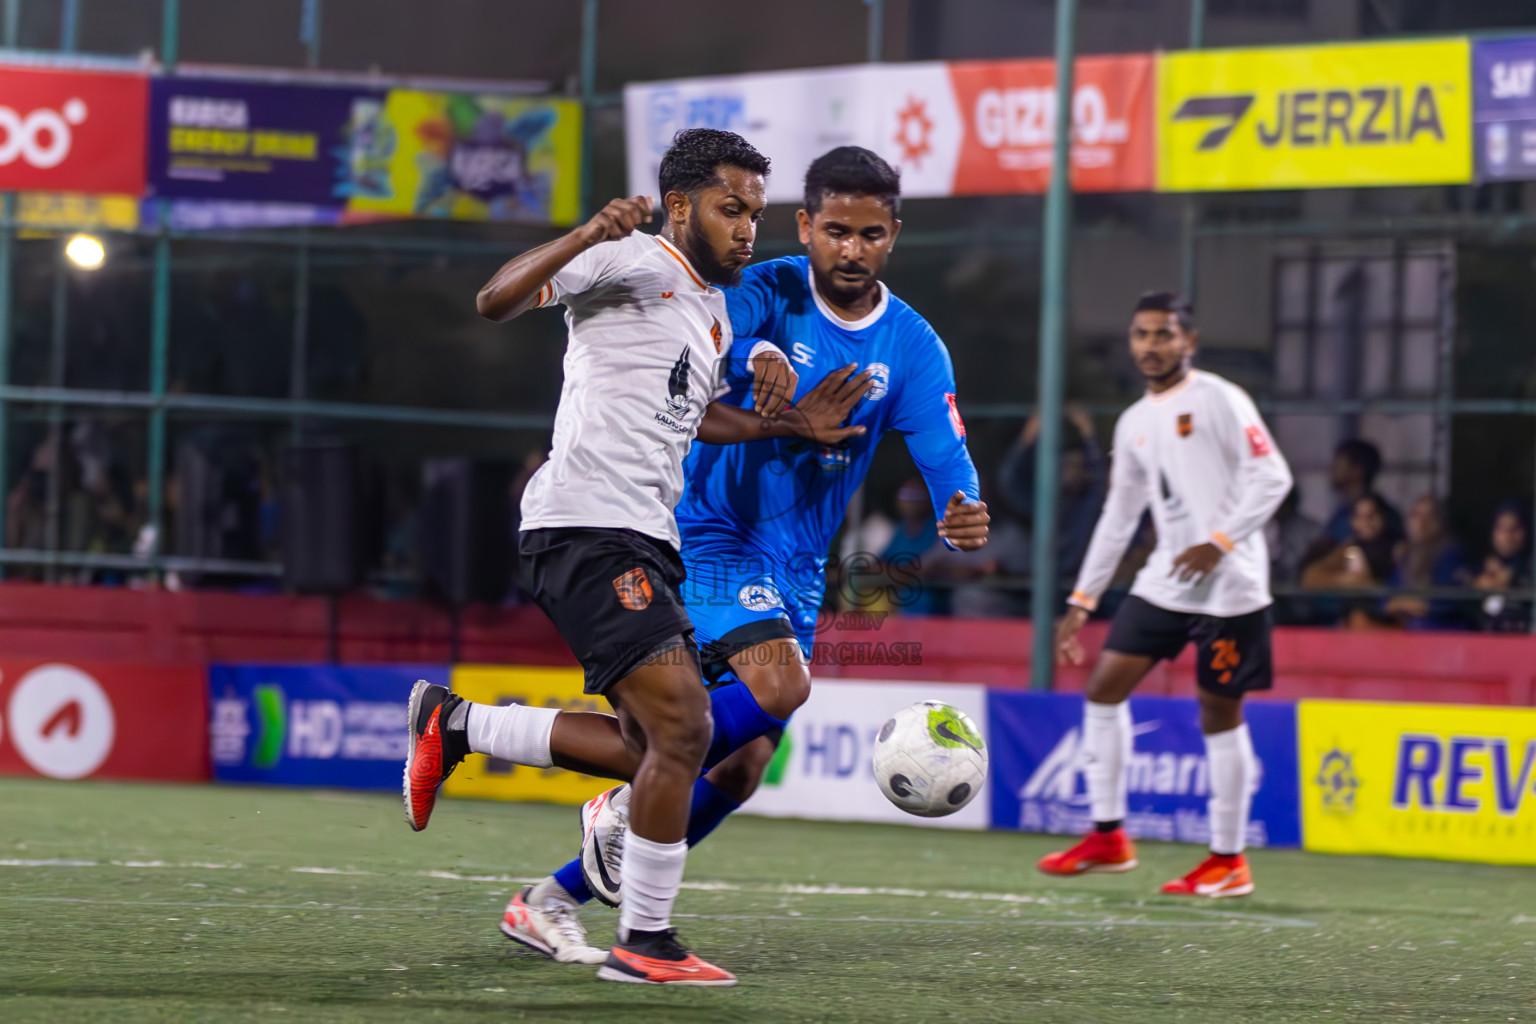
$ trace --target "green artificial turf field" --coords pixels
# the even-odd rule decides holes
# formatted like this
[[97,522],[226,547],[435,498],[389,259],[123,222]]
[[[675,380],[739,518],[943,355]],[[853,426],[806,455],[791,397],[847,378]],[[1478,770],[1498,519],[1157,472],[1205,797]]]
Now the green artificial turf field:
[[[1126,875],[1049,880],[1031,865],[1060,841],[1044,837],[736,818],[692,855],[677,922],[689,943],[742,978],[735,990],[662,990],[597,982],[592,968],[553,964],[503,939],[495,924],[515,879],[547,873],[574,850],[576,809],[462,801],[441,803],[428,833],[410,834],[396,797],[317,791],[58,783],[0,780],[0,1021],[567,1021],[1051,1021],[1055,1022],[1536,1021],[1536,870],[1259,850],[1253,856],[1259,891],[1248,899],[1190,902],[1156,895],[1158,884],[1195,864],[1197,848],[1143,843],[1141,869]],[[585,914],[594,936],[607,937],[614,914],[596,905]]]

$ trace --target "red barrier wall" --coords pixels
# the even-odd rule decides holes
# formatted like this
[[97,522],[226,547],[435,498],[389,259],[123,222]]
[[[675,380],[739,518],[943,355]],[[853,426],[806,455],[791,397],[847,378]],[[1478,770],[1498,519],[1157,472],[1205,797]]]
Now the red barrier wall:
[[[0,657],[180,665],[232,662],[300,663],[327,659],[328,607],[320,598],[61,587],[0,583]],[[1282,629],[1276,633],[1277,699],[1312,697],[1536,705],[1536,637]],[[817,663],[819,676],[964,681],[1000,687],[1027,687],[1032,631],[1028,622],[916,618],[861,622],[845,617],[817,639],[837,646],[845,664]],[[450,622],[444,611],[419,604],[354,597],[338,604],[339,659],[348,663],[450,662]],[[511,609],[473,608],[462,615],[457,661],[477,663],[574,664],[546,617],[533,607]],[[1193,693],[1193,652],[1178,661],[1156,669],[1141,691],[1152,695]],[[1063,668],[1058,688],[1080,691],[1085,677],[1083,669]],[[1084,632],[1090,655],[1101,645],[1107,626],[1095,622]],[[864,654],[885,664],[860,663]]]

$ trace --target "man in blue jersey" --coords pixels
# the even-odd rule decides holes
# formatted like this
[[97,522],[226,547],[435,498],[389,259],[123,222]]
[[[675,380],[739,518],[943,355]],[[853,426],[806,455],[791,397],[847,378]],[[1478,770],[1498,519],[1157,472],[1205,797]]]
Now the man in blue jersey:
[[[846,421],[864,432],[835,445],[770,440],[735,447],[695,444],[686,463],[687,489],[676,510],[687,577],[682,589],[711,693],[714,733],[705,766],[714,766],[695,786],[687,835],[689,846],[700,841],[755,791],[789,716],[809,697],[809,661],[824,590],[827,553],[851,496],[864,480],[880,438],[889,430],[901,433],[932,494],[939,536],[952,548],[970,552],[987,543],[988,521],[956,402],[953,368],[945,345],[926,321],[878,280],[899,231],[899,178],[886,162],[869,150],[842,146],[817,159],[807,172],[798,232],[809,253],[746,268],[740,285],[725,292],[736,343],[727,371],[727,403],[754,406],[753,358],[771,347],[797,369],[796,398],[829,373],[844,376],[855,366],[873,383]],[[571,910],[593,896],[614,906],[623,898],[618,867],[627,826],[627,785],[598,796],[583,808],[582,856],[512,898],[501,926],[507,936],[562,960],[573,958],[581,927]]]

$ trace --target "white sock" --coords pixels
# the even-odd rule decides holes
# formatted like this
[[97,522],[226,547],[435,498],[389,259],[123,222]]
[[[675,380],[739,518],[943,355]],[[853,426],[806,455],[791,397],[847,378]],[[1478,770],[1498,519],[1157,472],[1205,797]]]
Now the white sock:
[[469,745],[473,752],[485,754],[520,765],[545,768],[553,765],[549,738],[559,709],[530,707],[516,704],[498,706],[470,703],[466,726]]
[[1257,765],[1248,725],[1244,723],[1235,729],[1204,736],[1210,772],[1210,796],[1208,800],[1208,811],[1211,835],[1210,846],[1212,852],[1225,855],[1239,854],[1244,851],[1253,787],[1257,774]]
[[1085,705],[1083,743],[1083,755],[1091,815],[1095,822],[1122,821],[1127,815],[1126,775],[1133,743],[1133,727],[1128,703],[1104,704],[1087,701]]
[[661,931],[670,927],[670,914],[681,884],[687,853],[687,842],[657,843],[639,836],[631,832],[626,836],[621,869],[623,896],[619,933],[622,942],[631,931]]
[[577,906],[576,901],[551,874],[536,883],[530,889],[525,901],[529,906],[544,907],[553,904],[564,904],[573,907]]

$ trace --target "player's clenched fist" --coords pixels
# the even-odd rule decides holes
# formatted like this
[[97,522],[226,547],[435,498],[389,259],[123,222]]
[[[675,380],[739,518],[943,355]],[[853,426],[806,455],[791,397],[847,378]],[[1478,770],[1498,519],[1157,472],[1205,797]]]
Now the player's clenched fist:
[[614,199],[592,217],[584,228],[584,240],[588,246],[626,238],[640,225],[652,221],[654,210],[652,199],[647,196],[638,196],[628,199]]
[[956,491],[947,503],[944,517],[937,525],[939,535],[960,551],[974,551],[984,546],[988,539],[990,519],[985,502],[969,502],[962,491]]

